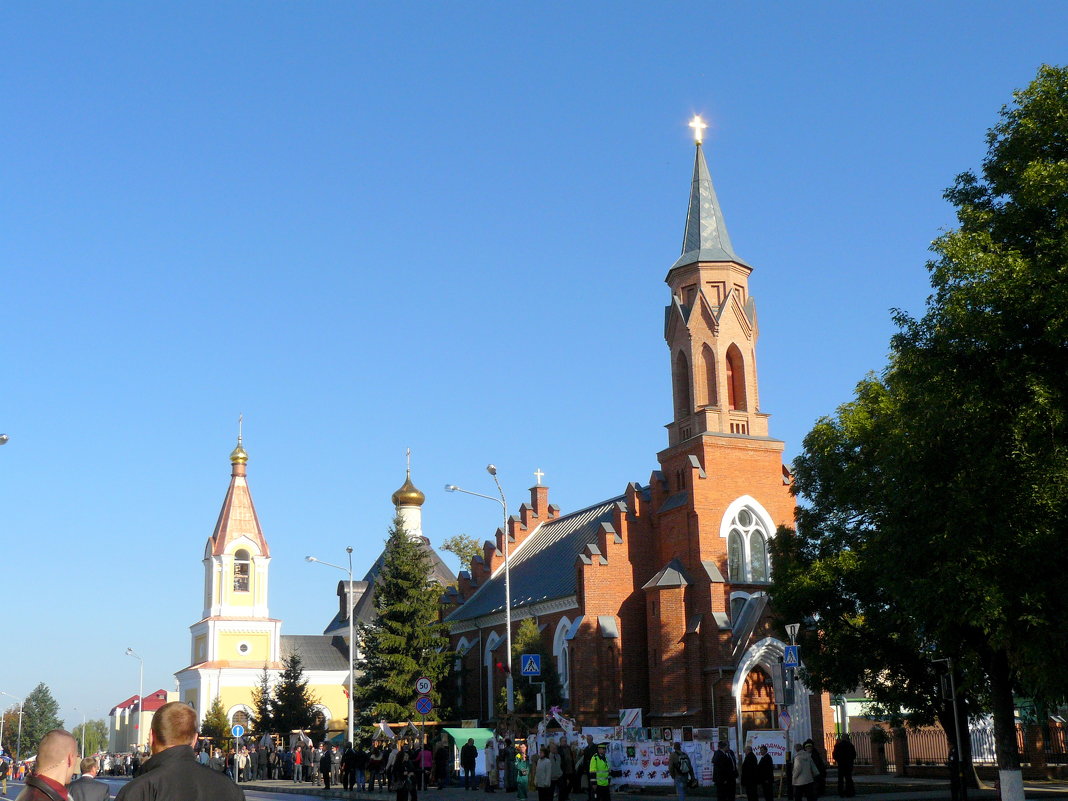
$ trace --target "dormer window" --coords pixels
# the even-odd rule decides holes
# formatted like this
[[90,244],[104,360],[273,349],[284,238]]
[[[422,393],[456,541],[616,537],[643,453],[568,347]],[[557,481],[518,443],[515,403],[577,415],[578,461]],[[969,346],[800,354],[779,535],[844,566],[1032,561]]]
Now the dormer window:
[[248,551],[242,549],[236,552],[234,558],[234,580],[233,587],[235,592],[249,592],[249,586],[251,562]]

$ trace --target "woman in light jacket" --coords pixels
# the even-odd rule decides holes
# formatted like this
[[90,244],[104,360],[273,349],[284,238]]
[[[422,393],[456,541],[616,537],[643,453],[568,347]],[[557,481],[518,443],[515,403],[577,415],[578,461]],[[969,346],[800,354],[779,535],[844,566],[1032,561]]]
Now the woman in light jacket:
[[811,752],[799,743],[795,747],[795,752],[793,760],[792,779],[795,801],[803,798],[809,801],[816,801],[816,782],[817,770],[812,759]]
[[548,749],[543,745],[539,752],[539,757],[536,764],[535,771],[535,783],[538,793],[538,801],[552,801],[553,795],[553,781],[552,777],[553,767],[553,760],[550,758]]

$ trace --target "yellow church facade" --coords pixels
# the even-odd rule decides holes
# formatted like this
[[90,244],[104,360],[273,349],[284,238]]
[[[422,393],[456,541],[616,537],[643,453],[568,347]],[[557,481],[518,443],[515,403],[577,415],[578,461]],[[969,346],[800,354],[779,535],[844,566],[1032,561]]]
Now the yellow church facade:
[[246,724],[254,714],[253,693],[258,686],[265,666],[272,686],[280,679],[283,657],[292,650],[300,653],[311,692],[328,731],[341,731],[347,729],[347,685],[349,677],[347,633],[327,635],[281,635],[282,620],[270,617],[268,605],[270,550],[262,531],[247,482],[247,455],[239,434],[237,446],[231,454],[231,479],[215,529],[205,545],[203,558],[204,576],[203,610],[200,619],[191,626],[189,665],[176,673],[179,699],[196,709],[200,723],[218,697],[231,724]]

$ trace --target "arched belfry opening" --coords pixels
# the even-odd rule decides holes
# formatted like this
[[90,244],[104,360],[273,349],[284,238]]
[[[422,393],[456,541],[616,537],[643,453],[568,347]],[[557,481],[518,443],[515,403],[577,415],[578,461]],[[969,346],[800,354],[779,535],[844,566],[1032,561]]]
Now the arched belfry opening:
[[704,374],[704,387],[705,393],[704,404],[708,406],[718,406],[716,367],[715,353],[707,343],[702,348],[702,358]]
[[737,345],[733,344],[729,348],[726,355],[726,377],[728,400],[728,408],[732,410],[747,410],[746,395],[746,387],[743,357]]
[[683,352],[679,351],[676,356],[674,366],[674,374],[673,378],[674,390],[675,420],[681,420],[690,415],[692,411],[691,396],[690,372],[688,360]]

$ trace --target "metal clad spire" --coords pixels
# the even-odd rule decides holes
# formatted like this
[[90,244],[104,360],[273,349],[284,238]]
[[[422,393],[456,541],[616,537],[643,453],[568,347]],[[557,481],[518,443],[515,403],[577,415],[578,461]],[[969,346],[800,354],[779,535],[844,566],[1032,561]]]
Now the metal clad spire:
[[705,126],[698,117],[691,124],[697,135],[695,160],[681,256],[672,268],[701,261],[729,261],[746,264],[735,254],[712,182],[701,144],[700,136]]

